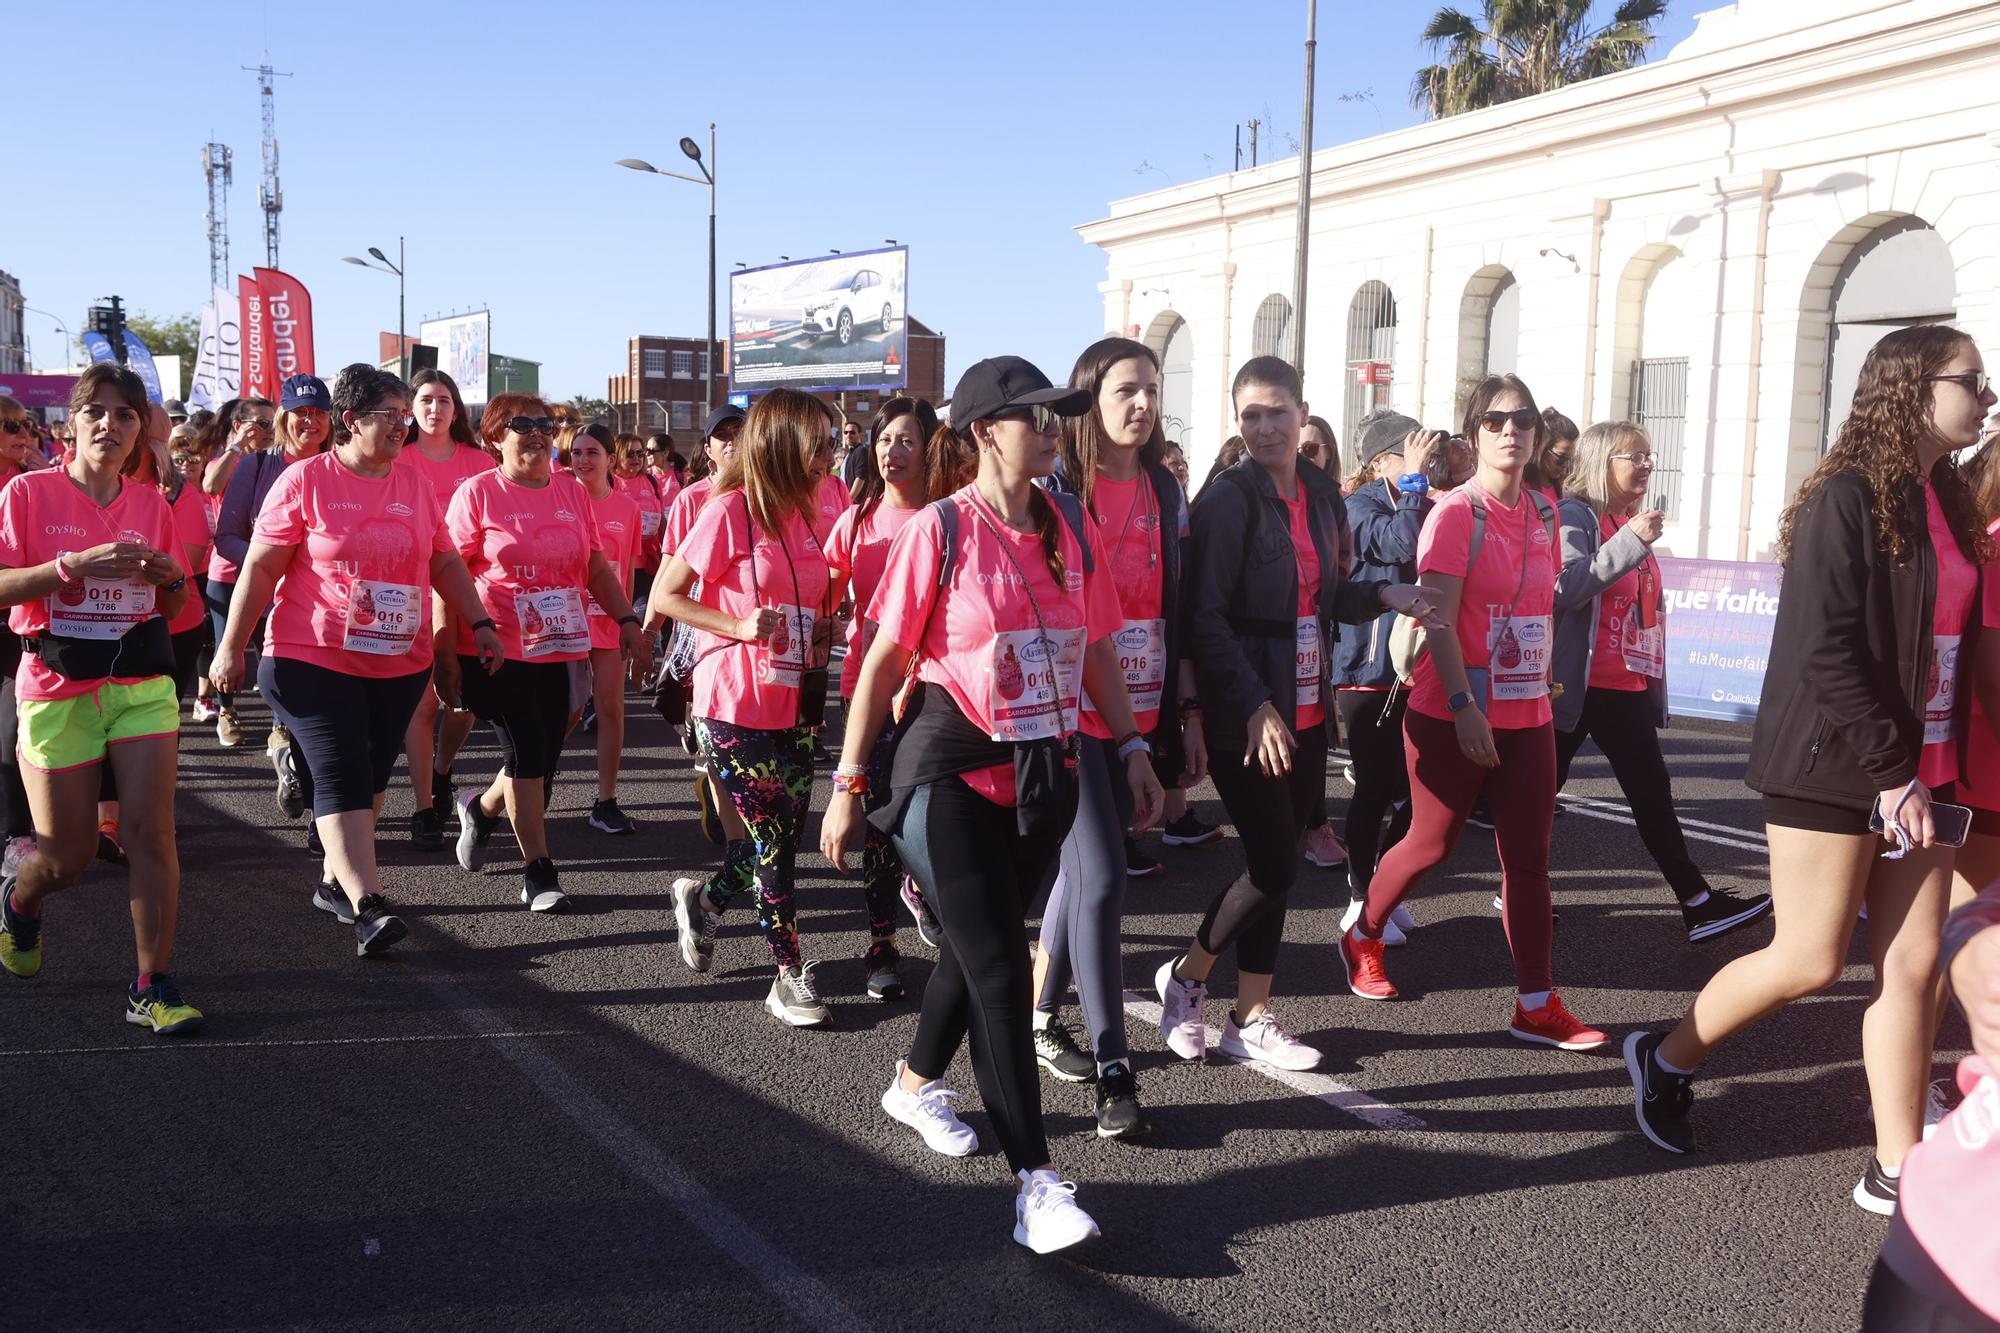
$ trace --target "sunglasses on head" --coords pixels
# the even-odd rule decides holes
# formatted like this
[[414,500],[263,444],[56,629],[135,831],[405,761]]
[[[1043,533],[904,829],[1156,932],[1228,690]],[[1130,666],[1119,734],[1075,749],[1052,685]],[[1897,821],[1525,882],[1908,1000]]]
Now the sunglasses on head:
[[512,432],[523,437],[538,433],[546,436],[553,435],[559,428],[561,423],[549,417],[536,417],[516,416],[509,419],[507,425]]
[[1037,432],[1044,435],[1054,433],[1058,428],[1060,417],[1048,406],[1041,404],[1032,404],[1000,411],[993,415],[993,420],[1014,420],[1026,422]]
[[1511,420],[1518,431],[1525,432],[1540,426],[1542,418],[1538,412],[1531,408],[1520,408],[1510,412],[1488,411],[1480,414],[1478,418],[1479,425],[1486,431],[1497,434],[1503,430],[1506,423]]

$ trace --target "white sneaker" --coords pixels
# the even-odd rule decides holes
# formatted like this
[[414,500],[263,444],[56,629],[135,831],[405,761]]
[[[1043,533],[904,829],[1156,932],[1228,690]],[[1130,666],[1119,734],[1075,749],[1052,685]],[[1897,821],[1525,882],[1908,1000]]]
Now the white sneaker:
[[975,1152],[979,1146],[976,1131],[961,1121],[948,1102],[961,1095],[945,1088],[940,1080],[932,1080],[916,1093],[909,1092],[903,1085],[902,1076],[907,1068],[906,1060],[899,1060],[892,1083],[881,1097],[882,1108],[892,1118],[917,1131],[929,1148],[942,1155],[961,1157]]
[[[1406,945],[1408,940],[1399,920],[1413,924],[1406,910],[1400,904],[1393,912],[1384,926],[1381,938],[1386,946],[1396,947]],[[1343,935],[1351,931],[1361,915],[1366,902],[1361,899],[1352,899],[1340,922],[1340,930]]]
[[1321,1052],[1299,1041],[1284,1030],[1268,1009],[1257,1019],[1245,1027],[1238,1027],[1233,1012],[1224,1026],[1219,1044],[1222,1053],[1235,1059],[1264,1062],[1286,1070],[1303,1071],[1317,1067],[1323,1057]]
[[1054,1170],[1019,1171],[1023,1186],[1016,1196],[1013,1240],[1039,1254],[1052,1253],[1098,1237],[1101,1233],[1096,1223],[1075,1201],[1076,1184],[1061,1180]]
[[1407,931],[1415,928],[1416,924],[1406,905],[1400,904],[1391,912],[1390,924],[1401,931]]
[[4,855],[0,857],[0,877],[17,877],[24,862],[38,850],[37,840],[31,835],[21,835],[7,840]]
[[211,698],[199,696],[193,701],[191,719],[194,724],[205,724],[215,721],[218,709]]
[[1206,998],[1205,983],[1183,982],[1173,977],[1174,960],[1161,964],[1156,974],[1156,990],[1163,1008],[1159,1024],[1163,1040],[1174,1053],[1187,1060],[1202,1060],[1206,1051],[1206,1031],[1203,1010]]
[[695,972],[707,972],[711,964],[715,938],[720,920],[719,914],[707,910],[700,898],[705,886],[699,881],[688,878],[677,878],[671,886],[681,955],[685,963]]

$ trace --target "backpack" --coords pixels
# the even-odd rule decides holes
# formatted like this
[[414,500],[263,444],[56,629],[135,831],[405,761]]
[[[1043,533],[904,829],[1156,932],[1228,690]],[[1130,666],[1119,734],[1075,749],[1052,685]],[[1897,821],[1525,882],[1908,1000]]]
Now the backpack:
[[[1389,637],[1390,664],[1400,686],[1407,687],[1412,682],[1417,665],[1428,652],[1427,631],[1420,622],[1410,617],[1398,615],[1394,620]],[[1482,548],[1487,520],[1487,511],[1480,492],[1476,488],[1469,492],[1473,524],[1469,542],[1467,565],[1468,573],[1475,566]],[[1523,487],[1549,533],[1552,549],[1557,540],[1556,512],[1538,490]]]

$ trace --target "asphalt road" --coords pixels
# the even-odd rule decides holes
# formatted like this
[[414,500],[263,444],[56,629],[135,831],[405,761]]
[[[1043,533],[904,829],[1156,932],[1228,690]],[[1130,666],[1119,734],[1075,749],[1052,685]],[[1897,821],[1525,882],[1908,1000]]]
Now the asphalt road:
[[[1700,1092],[1701,1153],[1670,1160],[1637,1136],[1620,1058],[1527,1047],[1507,1037],[1511,973],[1495,912],[1492,839],[1473,836],[1411,902],[1421,926],[1390,962],[1405,1001],[1370,1005],[1347,996],[1330,942],[1342,904],[1328,872],[1304,869],[1278,977],[1284,1021],[1328,1054],[1318,1075],[1282,1081],[1246,1066],[1173,1060],[1137,1003],[1129,1026],[1155,1134],[1140,1147],[1096,1140],[1086,1089],[1044,1084],[1054,1155],[1106,1235],[1075,1258],[1036,1258],[1010,1242],[1010,1187],[963,1054],[949,1077],[989,1146],[968,1160],[934,1157],[876,1104],[915,1027],[915,1003],[878,1004],[861,993],[866,922],[858,887],[801,858],[802,930],[837,1019],[833,1031],[788,1031],[763,1012],[769,964],[749,911],[727,917],[712,974],[691,975],[674,950],[668,881],[706,866],[682,758],[656,717],[635,713],[623,803],[645,827],[621,840],[588,829],[589,758],[572,753],[551,829],[574,914],[533,918],[518,903],[518,862],[503,853],[479,876],[408,849],[400,789],[391,802],[384,879],[413,933],[385,960],[355,960],[349,931],[309,907],[315,870],[273,802],[262,748],[223,752],[206,728],[185,730],[180,804],[185,885],[177,975],[211,1019],[205,1036],[171,1043],[119,1021],[132,958],[117,868],[101,866],[49,908],[45,972],[32,982],[0,974],[0,1074],[10,1143],[0,1325],[18,1329],[1340,1328],[1852,1329],[1883,1224],[1848,1200],[1871,1144],[1857,1051],[1867,973],[1858,950],[1840,986],[1775,1018],[1718,1053]],[[1616,1032],[1670,1020],[1721,960],[1768,937],[1768,927],[1692,948],[1595,752],[1585,751],[1568,794],[1592,802],[1556,822],[1557,978],[1575,1012]],[[1679,803],[1715,882],[1755,889],[1764,877],[1757,809],[1740,783],[1741,735],[1681,729],[1669,734]],[[1128,984],[1139,994],[1242,855],[1235,841],[1163,852],[1168,874],[1133,887],[1126,936]],[[459,763],[461,777],[492,772],[496,751],[482,734]],[[920,991],[930,958],[907,930],[905,979]],[[259,742],[265,715],[252,700],[244,718]],[[1348,788],[1330,774],[1336,819]]]

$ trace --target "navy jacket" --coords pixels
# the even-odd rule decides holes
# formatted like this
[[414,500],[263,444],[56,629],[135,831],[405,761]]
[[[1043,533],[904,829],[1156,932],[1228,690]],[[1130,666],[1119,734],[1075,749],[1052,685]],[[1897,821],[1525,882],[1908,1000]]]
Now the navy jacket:
[[[1353,541],[1354,561],[1348,577],[1361,581],[1416,583],[1418,539],[1425,519],[1435,503],[1428,495],[1405,490],[1392,498],[1387,483],[1377,479],[1346,497],[1345,510]],[[1392,687],[1397,680],[1390,662],[1389,639],[1396,613],[1386,611],[1368,623],[1339,625],[1332,675],[1336,687]]]

